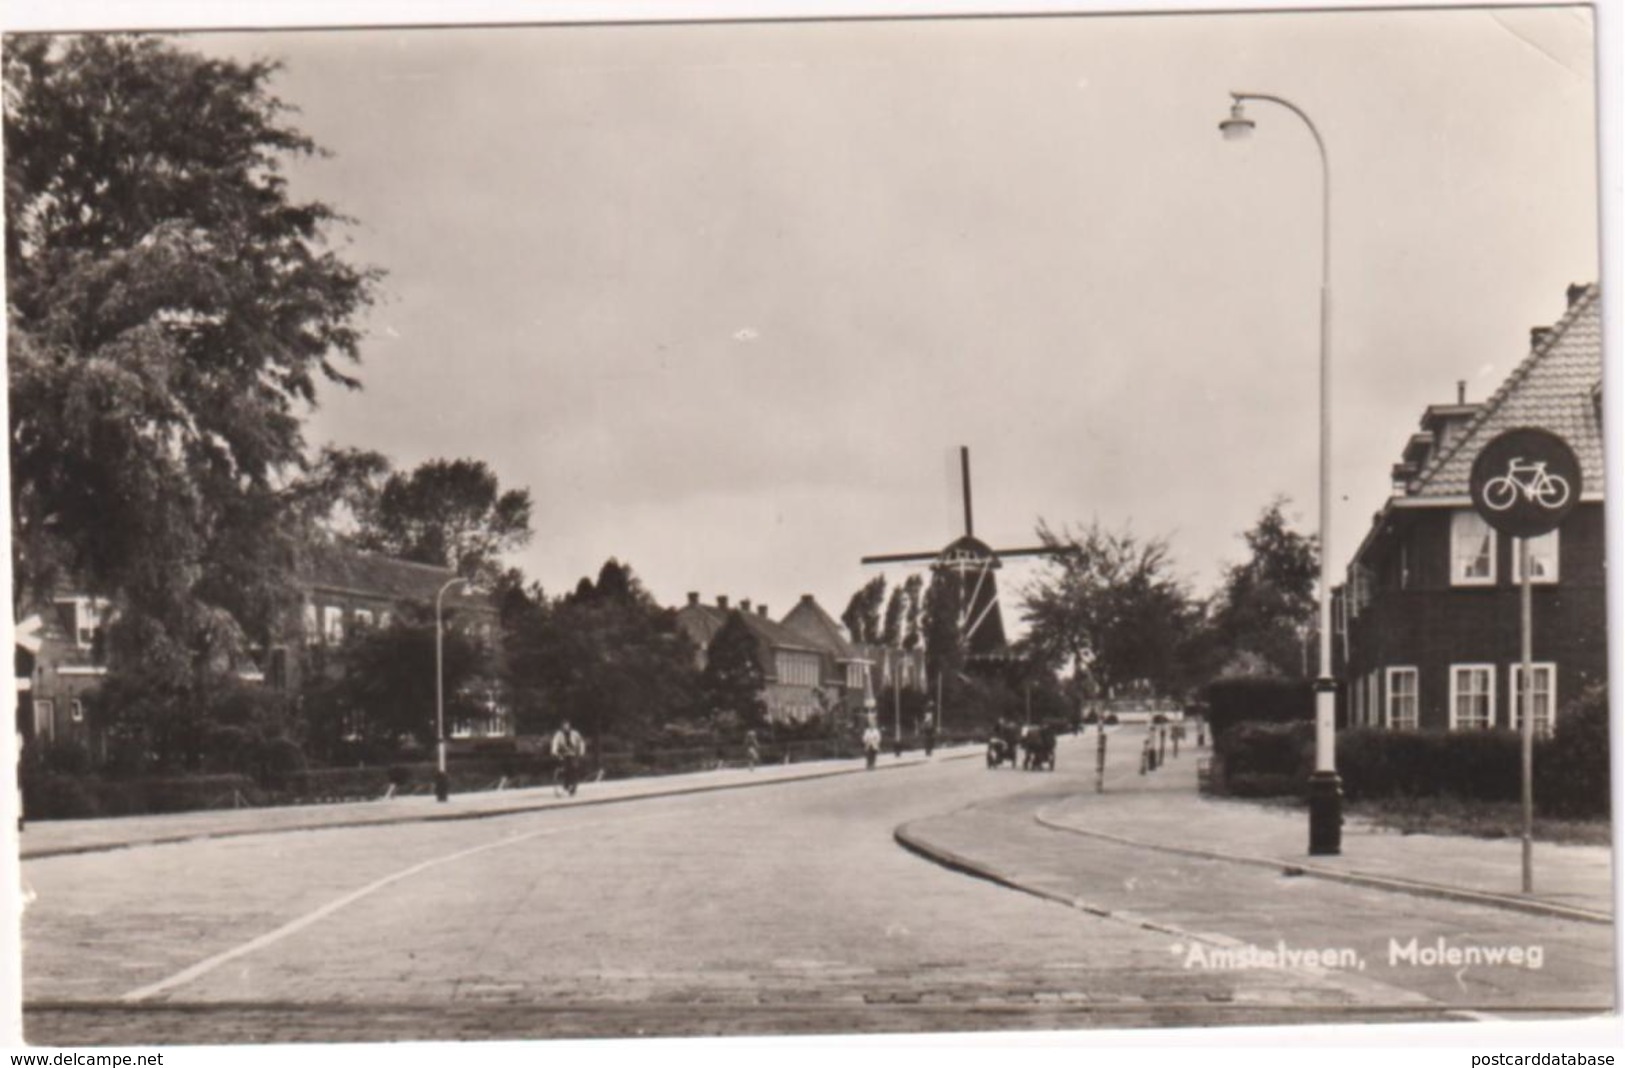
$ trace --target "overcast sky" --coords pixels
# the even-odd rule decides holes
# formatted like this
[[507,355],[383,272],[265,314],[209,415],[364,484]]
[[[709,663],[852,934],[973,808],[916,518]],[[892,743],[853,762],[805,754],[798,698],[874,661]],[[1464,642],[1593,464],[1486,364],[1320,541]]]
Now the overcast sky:
[[[1289,495],[1303,530],[1315,528],[1321,180],[1312,138],[1288,111],[1252,104],[1253,140],[1226,144],[1216,132],[1233,88],[1289,96],[1319,124],[1331,158],[1335,501],[1332,555],[1341,569],[1388,491],[1388,470],[1426,404],[1488,395],[1528,350],[1528,329],[1561,316],[1566,285],[1598,276],[1592,25],[1587,9],[1537,9],[267,33],[192,36],[190,48],[284,60],[275,88],[331,156],[295,169],[295,189],[350,213],[349,254],[389,272],[364,345],[363,392],[325,394],[311,439],[382,450],[404,469],[431,457],[478,457],[535,498],[534,543],[514,561],[556,594],[615,555],[665,604],[692,590],[768,602],[776,616],[811,592],[836,614],[867,576],[862,554],[937,549],[961,531],[956,446],[971,447],[977,533],[996,546],[1032,544],[1034,525],[1101,522],[1171,539],[1180,571],[1205,595],[1244,550],[1238,536],[1276,493]],[[1013,590],[1032,565],[1007,570],[1006,619],[1014,620]]]

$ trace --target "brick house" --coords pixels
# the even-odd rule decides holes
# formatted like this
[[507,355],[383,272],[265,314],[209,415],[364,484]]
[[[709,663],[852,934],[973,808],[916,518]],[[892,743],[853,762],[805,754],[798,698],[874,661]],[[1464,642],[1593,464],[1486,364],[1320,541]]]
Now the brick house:
[[[288,627],[285,643],[271,647],[265,658],[265,682],[275,688],[297,692],[307,671],[323,668],[328,653],[355,630],[388,627],[402,610],[412,605],[432,612],[437,593],[457,575],[452,569],[331,546],[318,546],[310,552],[303,567],[301,619],[298,626]],[[462,629],[488,646],[499,638],[498,613],[486,594],[470,594],[463,584],[447,589],[440,601],[447,629]],[[491,692],[483,696],[485,715],[475,721],[447,726],[452,738],[506,737],[515,734],[512,719],[499,693]]]
[[1534,713],[1537,730],[1550,730],[1561,703],[1607,675],[1600,301],[1595,285],[1569,287],[1567,313],[1554,326],[1532,330],[1530,352],[1492,396],[1482,403],[1468,403],[1461,386],[1454,404],[1429,406],[1392,472],[1393,490],[1350,562],[1346,583],[1337,593],[1334,651],[1341,662],[1347,723],[1393,729],[1463,729],[1517,726],[1521,685],[1519,576],[1513,539],[1499,536],[1473,510],[1467,486],[1472,463],[1483,446],[1503,431],[1518,427],[1540,427],[1562,436],[1576,452],[1584,472],[1579,502],[1558,530],[1531,541]]
[[698,592],[689,592],[686,603],[675,614],[677,624],[696,649],[696,668],[703,671],[710,643],[730,617],[737,617],[756,640],[756,656],[765,680],[764,697],[769,719],[778,722],[802,722],[828,707],[845,706],[854,700],[861,701],[863,675],[849,644],[832,642],[822,631],[816,616],[828,617],[808,594],[782,623],[773,621],[765,604],[753,606],[747,598],[731,608],[728,596],[718,596],[714,605],[701,603]]

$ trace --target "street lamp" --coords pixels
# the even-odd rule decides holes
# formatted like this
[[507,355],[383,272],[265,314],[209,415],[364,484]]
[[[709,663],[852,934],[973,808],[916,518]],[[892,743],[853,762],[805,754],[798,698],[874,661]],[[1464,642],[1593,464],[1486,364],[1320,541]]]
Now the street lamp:
[[1316,681],[1315,769],[1310,782],[1310,855],[1335,855],[1340,853],[1342,816],[1341,785],[1335,763],[1335,687],[1331,663],[1331,611],[1330,596],[1332,576],[1330,545],[1331,472],[1330,351],[1330,226],[1331,194],[1329,165],[1322,136],[1308,115],[1290,101],[1275,95],[1232,91],[1231,115],[1218,125],[1226,141],[1247,139],[1256,124],[1244,114],[1244,101],[1254,100],[1276,104],[1294,113],[1309,129],[1320,155],[1322,174],[1322,271],[1320,305],[1319,409],[1320,413],[1319,474],[1319,661]]
[[469,586],[468,580],[460,576],[447,580],[438,590],[435,601],[436,707],[437,767],[435,778],[435,794],[438,802],[447,802],[449,795],[449,778],[447,768],[447,739],[444,716],[442,601],[445,593],[452,587],[458,585]]

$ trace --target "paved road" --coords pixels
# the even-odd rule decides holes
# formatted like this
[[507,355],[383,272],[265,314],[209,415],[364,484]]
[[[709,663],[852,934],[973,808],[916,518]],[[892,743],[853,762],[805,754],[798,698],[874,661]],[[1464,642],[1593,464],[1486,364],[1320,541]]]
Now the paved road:
[[[1065,745],[1058,774],[989,772],[969,761],[592,809],[556,810],[467,822],[336,829],[182,843],[25,861],[25,1028],[29,1042],[64,1044],[196,1043],[1153,1026],[1448,1018],[1451,1011],[1419,993],[1352,973],[1311,969],[1186,969],[1168,934],[1108,920],[957,874],[897,848],[894,827],[959,810],[974,823],[1027,812],[1064,792],[1086,789],[1082,746]],[[1257,880],[1258,873],[1215,864],[1206,874],[1217,902],[1226,900],[1231,877]],[[1168,860],[1139,858],[1150,881]],[[1388,907],[1407,915],[1422,906],[1400,897]]]

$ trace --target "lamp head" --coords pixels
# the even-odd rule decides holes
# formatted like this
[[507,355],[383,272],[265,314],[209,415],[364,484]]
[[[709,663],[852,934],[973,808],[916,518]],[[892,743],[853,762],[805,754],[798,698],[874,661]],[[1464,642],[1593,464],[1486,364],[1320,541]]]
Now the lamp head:
[[1243,105],[1240,99],[1236,99],[1232,104],[1230,117],[1220,122],[1219,127],[1225,139],[1232,141],[1245,140],[1255,127],[1255,123],[1246,117],[1243,110]]

